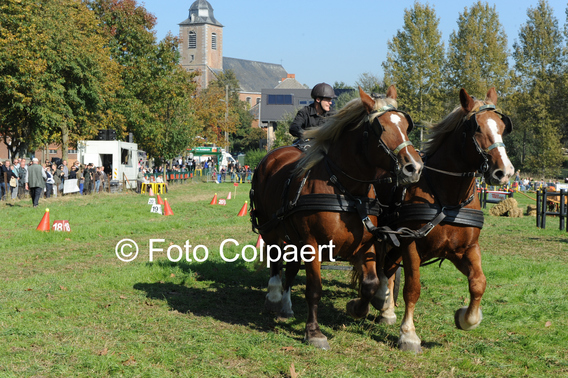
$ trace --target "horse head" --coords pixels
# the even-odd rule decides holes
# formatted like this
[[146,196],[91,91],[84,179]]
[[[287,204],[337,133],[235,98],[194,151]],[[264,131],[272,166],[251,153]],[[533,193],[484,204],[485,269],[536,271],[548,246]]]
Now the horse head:
[[466,138],[472,137],[474,147],[477,153],[479,166],[478,171],[484,175],[486,181],[494,185],[504,185],[514,173],[514,168],[508,157],[503,141],[503,137],[512,131],[512,123],[509,117],[503,114],[496,109],[497,99],[497,94],[494,87],[487,92],[486,98],[484,102],[477,101],[473,98],[462,88],[460,92],[460,102],[462,108],[466,114],[464,125],[464,134]]
[[[398,185],[405,186],[419,181],[423,166],[422,160],[409,139],[408,134],[412,129],[414,125],[411,118],[407,113],[400,111],[392,104],[388,104],[383,100],[379,98],[375,99],[367,94],[359,87],[360,96],[368,115],[368,126],[371,130],[371,134],[377,139],[379,149],[385,151],[387,154],[376,154],[371,159],[375,160],[374,164],[378,166],[385,166],[384,158],[390,159],[391,173],[395,175],[397,180]],[[397,94],[395,86],[391,85],[388,89],[386,96],[387,99],[396,100]]]

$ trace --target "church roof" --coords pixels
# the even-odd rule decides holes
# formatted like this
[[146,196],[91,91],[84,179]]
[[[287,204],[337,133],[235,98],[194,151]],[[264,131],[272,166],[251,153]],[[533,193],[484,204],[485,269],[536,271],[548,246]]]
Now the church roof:
[[216,20],[214,16],[214,11],[210,3],[206,0],[196,0],[191,6],[189,10],[189,18],[179,24],[180,25],[203,24],[210,24],[222,27],[224,26]]
[[260,93],[262,89],[272,89],[279,85],[282,79],[287,77],[287,73],[283,66],[279,64],[266,63],[254,61],[233,58],[223,57],[223,70],[225,71],[232,70],[239,82],[242,92],[247,92]]

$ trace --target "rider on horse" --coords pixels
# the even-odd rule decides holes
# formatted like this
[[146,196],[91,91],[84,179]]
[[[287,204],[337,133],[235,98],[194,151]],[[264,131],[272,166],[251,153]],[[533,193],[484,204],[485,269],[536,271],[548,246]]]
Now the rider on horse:
[[326,117],[334,115],[335,111],[330,109],[334,98],[337,98],[333,89],[328,83],[319,83],[312,88],[311,96],[314,100],[313,103],[299,110],[295,118],[289,127],[289,131],[291,135],[297,138],[294,142],[294,145],[300,144],[304,142],[302,135],[304,130],[321,126],[324,122]]

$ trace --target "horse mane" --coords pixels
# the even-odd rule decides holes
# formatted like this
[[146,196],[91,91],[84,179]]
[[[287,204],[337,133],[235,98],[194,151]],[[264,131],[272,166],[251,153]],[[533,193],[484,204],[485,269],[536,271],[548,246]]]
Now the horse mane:
[[427,155],[431,155],[440,148],[446,137],[449,133],[454,132],[463,124],[464,118],[477,109],[485,103],[481,100],[475,99],[474,109],[475,110],[469,113],[464,110],[461,105],[457,107],[441,121],[428,127],[430,131],[429,138],[424,144],[423,151]]
[[[361,99],[357,98],[350,101],[333,116],[329,117],[322,126],[318,128],[308,129],[303,132],[303,139],[310,139],[311,146],[298,162],[294,173],[302,175],[322,160],[328,152],[331,145],[338,140],[345,128],[354,124],[352,130],[356,129],[362,125],[368,113]],[[388,98],[375,99],[374,110],[378,110],[387,105],[397,106],[396,100]],[[370,121],[381,114],[379,113],[370,114]]]

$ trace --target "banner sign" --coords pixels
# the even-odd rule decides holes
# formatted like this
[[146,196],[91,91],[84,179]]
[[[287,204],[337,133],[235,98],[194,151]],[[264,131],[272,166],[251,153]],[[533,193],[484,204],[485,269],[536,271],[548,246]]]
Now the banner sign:
[[79,192],[80,190],[78,186],[78,179],[68,179],[64,181],[64,186],[63,193],[65,194]]

